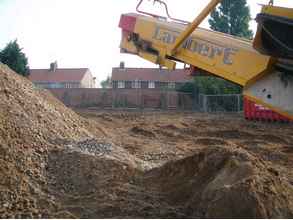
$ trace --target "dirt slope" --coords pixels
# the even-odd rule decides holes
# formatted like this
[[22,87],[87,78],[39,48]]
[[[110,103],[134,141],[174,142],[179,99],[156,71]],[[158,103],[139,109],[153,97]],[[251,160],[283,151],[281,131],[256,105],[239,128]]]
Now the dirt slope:
[[11,144],[17,144],[26,147],[41,147],[42,142],[46,142],[50,139],[66,138],[73,138],[88,137],[90,135],[82,121],[74,112],[66,108],[48,93],[34,88],[31,82],[15,74],[7,68],[1,65],[0,74],[0,96],[1,100],[0,107],[0,119],[1,121],[0,134],[6,143]]
[[68,109],[60,103],[48,93],[34,88],[31,82],[17,75],[4,65],[0,65],[0,70],[0,173],[0,217],[31,217],[50,216],[52,211],[57,209],[55,203],[50,199],[50,195],[46,194],[46,186],[47,182],[44,173],[47,165],[46,162],[47,152],[57,146],[53,143],[59,139],[70,139],[75,140],[93,136],[86,128],[87,122],[72,111]]

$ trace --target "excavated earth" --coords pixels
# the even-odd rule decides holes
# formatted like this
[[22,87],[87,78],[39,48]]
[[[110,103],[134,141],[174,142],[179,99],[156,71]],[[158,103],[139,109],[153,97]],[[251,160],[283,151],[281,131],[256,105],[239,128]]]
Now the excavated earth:
[[7,218],[293,218],[293,135],[292,124],[273,124],[258,122],[248,122],[242,119],[241,115],[211,115],[195,113],[102,111],[95,109],[80,109],[70,110],[52,96],[49,92],[35,88],[28,80],[17,75],[5,66],[0,65],[0,218]]

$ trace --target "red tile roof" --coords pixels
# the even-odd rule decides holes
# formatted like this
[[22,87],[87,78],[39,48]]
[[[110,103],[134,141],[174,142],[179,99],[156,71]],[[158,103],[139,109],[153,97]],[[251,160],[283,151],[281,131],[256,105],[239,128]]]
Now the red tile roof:
[[170,70],[154,68],[126,68],[122,69],[118,68],[113,68],[112,73],[112,80],[115,81],[131,81],[135,80],[146,81],[167,82],[187,82],[191,80],[192,79],[188,72],[189,71],[187,71],[183,69],[179,69],[171,71]]
[[54,83],[71,82],[79,82],[82,80],[89,69],[88,68],[70,69],[64,69],[58,68],[55,72],[51,71],[48,69],[31,69],[29,79],[34,82],[50,82]]

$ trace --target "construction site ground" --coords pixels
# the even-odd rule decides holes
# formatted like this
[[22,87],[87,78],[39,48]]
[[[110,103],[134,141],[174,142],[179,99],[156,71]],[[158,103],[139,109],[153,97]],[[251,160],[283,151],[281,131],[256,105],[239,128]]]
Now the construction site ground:
[[[242,113],[200,113],[172,111],[166,112],[167,111],[105,110],[91,108],[86,109],[73,109],[79,115],[96,123],[103,129],[103,133],[115,144],[124,148],[130,153],[143,161],[142,170],[148,170],[162,165],[169,161],[180,159],[206,148],[218,146],[241,148],[258,157],[285,171],[289,171],[293,166],[293,159],[291,158],[293,151],[293,128],[292,124],[284,123],[259,122],[248,121],[244,119]],[[293,171],[287,172],[293,185]]]
[[[273,214],[263,210],[256,210],[258,205],[254,202],[246,201],[238,195],[246,191],[237,189],[235,195],[216,202],[214,207],[211,201],[206,201],[208,208],[204,207],[195,211],[188,204],[190,199],[194,199],[192,193],[200,189],[205,190],[203,185],[208,184],[214,177],[214,169],[220,172],[224,165],[217,164],[237,156],[233,155],[235,150],[245,154],[250,154],[254,159],[263,161],[269,174],[288,181],[293,187],[293,134],[292,125],[261,122],[250,122],[245,120],[242,114],[214,114],[149,111],[105,110],[91,108],[87,109],[74,109],[79,115],[98,125],[107,139],[111,141],[113,145],[118,146],[127,151],[129,158],[139,172],[127,177],[124,184],[115,189],[113,202],[106,201],[110,207],[101,213],[96,213],[98,217],[145,217],[154,218],[159,217],[182,218],[191,217],[195,218],[202,217],[220,218],[227,217],[247,217],[251,218],[269,216]],[[248,178],[254,171],[248,171],[240,165],[243,161],[231,165],[231,169],[227,176],[220,180],[221,187],[225,187],[225,183],[231,187]],[[200,162],[195,159],[194,155],[206,154],[202,159],[223,149],[230,151],[231,155],[221,152],[209,161]],[[198,164],[202,163],[203,174],[198,175],[198,179],[194,178]],[[99,199],[89,209],[94,210]],[[270,194],[272,189],[268,189],[265,193]],[[199,180],[199,189],[192,188],[197,186]],[[194,203],[200,202],[195,199]]]
[[92,109],[68,109],[48,92],[34,87],[28,80],[17,75],[6,67],[0,64],[0,218],[7,218],[293,218],[293,135],[292,124],[283,124],[245,121],[241,114],[213,114],[166,112],[117,111]]

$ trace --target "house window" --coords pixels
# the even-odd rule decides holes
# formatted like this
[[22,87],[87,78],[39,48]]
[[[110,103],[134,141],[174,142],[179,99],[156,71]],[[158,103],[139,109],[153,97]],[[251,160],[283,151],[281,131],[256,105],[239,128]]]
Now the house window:
[[118,81],[118,89],[124,89],[125,87],[125,82],[123,81]]
[[59,88],[59,84],[57,83],[48,83],[46,87],[51,89],[55,89]]
[[137,80],[133,81],[132,82],[132,86],[130,86],[134,89],[140,89],[141,87],[141,82]]
[[176,87],[176,86],[175,82],[169,82],[168,84],[168,88],[171,89],[175,89]]
[[149,81],[148,84],[148,88],[151,89],[155,89],[155,82],[153,81]]

